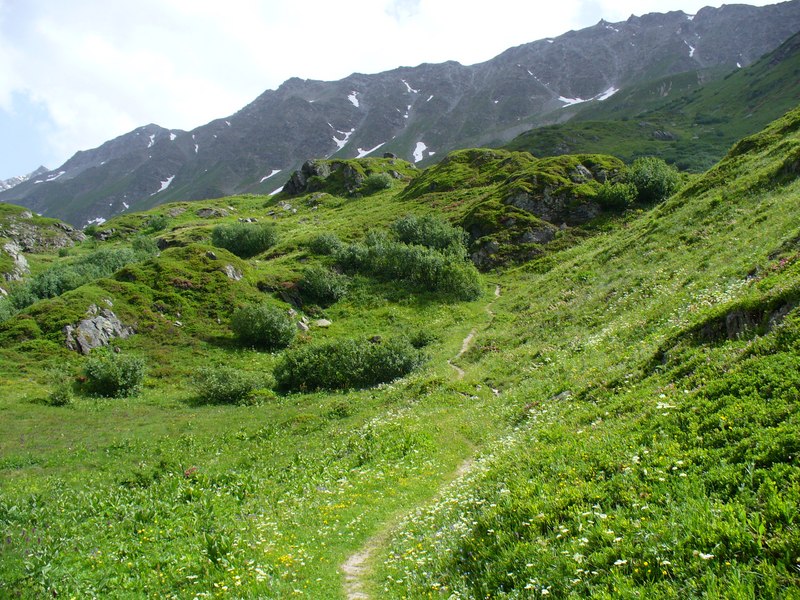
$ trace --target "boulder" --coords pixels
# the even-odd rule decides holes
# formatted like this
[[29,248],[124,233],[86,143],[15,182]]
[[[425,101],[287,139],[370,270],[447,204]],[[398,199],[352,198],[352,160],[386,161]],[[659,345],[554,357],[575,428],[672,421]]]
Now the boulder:
[[224,272],[229,279],[236,281],[240,281],[243,277],[243,273],[232,265],[228,264],[224,268]]
[[1,275],[5,281],[17,281],[22,279],[22,277],[30,273],[28,262],[22,253],[22,248],[14,241],[3,244],[3,249],[11,258],[14,264],[12,271]]
[[319,319],[314,322],[315,327],[324,328],[330,327],[332,324],[331,320],[324,319]]
[[228,212],[222,209],[210,208],[201,208],[196,211],[196,215],[201,218],[218,218],[227,216]]
[[66,325],[64,329],[66,347],[71,350],[80,352],[87,355],[95,348],[108,345],[116,338],[126,338],[135,333],[134,329],[123,324],[115,314],[109,309],[99,309],[94,303],[87,311],[87,318],[80,321],[75,325]]

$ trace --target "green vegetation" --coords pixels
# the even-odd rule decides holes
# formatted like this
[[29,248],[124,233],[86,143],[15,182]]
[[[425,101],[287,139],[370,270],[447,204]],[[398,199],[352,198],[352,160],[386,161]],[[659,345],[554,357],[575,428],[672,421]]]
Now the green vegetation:
[[276,367],[275,376],[278,387],[284,390],[305,391],[359,388],[369,387],[382,383],[390,382],[411,372],[421,364],[421,355],[407,340],[401,339],[382,341],[342,339],[322,344],[305,346],[286,353]]
[[349,285],[349,280],[346,276],[320,266],[313,266],[304,270],[303,275],[298,284],[303,299],[307,302],[324,306],[329,306],[345,296]]
[[209,404],[248,404],[254,399],[254,394],[258,389],[266,387],[268,382],[263,375],[248,373],[232,367],[218,366],[202,368],[198,370],[192,382],[196,393],[198,402]]
[[145,372],[145,361],[140,358],[119,353],[106,349],[99,349],[92,352],[86,361],[84,367],[85,388],[89,394],[106,397],[120,397],[137,395],[141,390]]
[[274,245],[277,240],[277,235],[273,226],[266,223],[231,223],[233,224],[217,225],[212,232],[211,241],[215,246],[226,249],[242,258],[250,258],[265,251]]
[[[373,195],[310,192],[291,197],[240,196],[202,203],[212,215],[200,218],[187,202],[108,221],[97,239],[32,256],[30,276],[13,288],[112,250],[123,254],[150,247],[146,256],[16,312],[0,326],[0,597],[346,597],[341,565],[364,550],[368,560],[357,569],[359,588],[374,598],[677,598],[794,598],[798,587],[800,341],[800,167],[800,108],[760,133],[739,141],[721,163],[664,199],[634,200],[631,168],[612,156],[589,154],[538,159],[521,152],[467,150]],[[66,349],[64,327],[85,318],[91,306],[111,310],[136,333],[86,357]],[[214,231],[255,218],[273,228],[273,245],[245,259],[212,243]],[[649,181],[674,181],[661,161],[642,161]],[[346,294],[333,293],[339,271],[347,273]],[[292,335],[276,347],[269,325]],[[163,230],[147,224],[156,215],[170,215]]]
[[727,73],[707,73],[711,81],[692,73],[682,73],[621,90],[609,99],[580,106],[573,118],[566,122],[537,128],[520,135],[505,146],[508,150],[532,152],[536,157],[576,153],[601,152],[617,156],[629,163],[641,156],[656,156],[687,171],[698,173],[709,168],[724,156],[730,146],[741,138],[755,133],[796,105],[798,96],[797,81],[800,70],[800,35],[794,35],[779,47],[750,66]]
[[283,309],[265,304],[248,306],[235,311],[231,318],[231,328],[239,341],[244,344],[263,349],[278,349],[287,347],[293,341],[296,331],[295,325]]

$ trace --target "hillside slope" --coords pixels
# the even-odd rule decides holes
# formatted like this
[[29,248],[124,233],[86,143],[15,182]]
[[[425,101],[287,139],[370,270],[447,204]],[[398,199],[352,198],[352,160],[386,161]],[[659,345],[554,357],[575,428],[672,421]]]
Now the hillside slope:
[[[600,215],[585,223],[578,220],[593,182],[570,179],[601,164],[607,177],[619,160],[603,156],[536,159],[524,153],[466,149],[414,177],[382,177],[379,186],[348,191],[338,180],[315,179],[313,192],[177,203],[115,218],[90,232],[94,237],[49,257],[50,268],[24,279],[53,282],[71,269],[123,257],[127,264],[104,276],[75,281],[77,287],[23,307],[0,326],[0,594],[13,597],[92,596],[345,597],[343,563],[372,539],[383,540],[361,572],[361,590],[375,598],[479,597],[794,597],[798,588],[798,450],[800,254],[800,107],[756,135],[738,141],[723,161],[663,203]],[[466,260],[468,236],[451,224],[466,225],[483,206],[489,216],[512,187],[527,194],[524,202],[499,206],[532,230],[546,226],[536,214],[559,190],[572,196],[560,208],[577,210],[538,253],[478,275]],[[287,347],[257,345],[238,336],[235,314],[254,305],[268,305],[297,331]],[[65,346],[69,327],[113,311],[127,333],[86,356]],[[146,370],[138,388],[112,398],[92,390],[98,368],[131,358]],[[259,232],[264,224],[275,234],[255,253],[227,243],[231,230]],[[359,166],[402,172],[407,167],[376,158]]]
[[686,73],[655,80],[623,90],[603,103],[594,103],[579,111],[569,122],[537,128],[517,137],[504,147],[517,151],[528,151],[539,157],[584,152],[609,152],[629,162],[638,156],[659,156],[685,170],[702,172],[718,161],[735,141],[762,128],[795,106],[800,93],[800,34],[795,34],[780,46],[751,65],[731,72],[721,79],[705,83],[697,73]]

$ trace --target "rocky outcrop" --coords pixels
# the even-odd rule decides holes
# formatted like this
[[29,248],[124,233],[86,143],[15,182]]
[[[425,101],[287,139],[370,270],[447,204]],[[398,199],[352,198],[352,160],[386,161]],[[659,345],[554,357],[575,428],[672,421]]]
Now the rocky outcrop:
[[22,253],[22,248],[15,242],[8,242],[3,245],[3,250],[9,255],[13,262],[14,266],[10,272],[2,273],[2,276],[5,281],[20,281],[25,275],[29,274],[30,270],[27,261]]
[[108,345],[116,338],[126,338],[136,332],[132,327],[124,325],[111,309],[99,308],[93,304],[87,311],[87,318],[80,321],[74,326],[68,325],[63,329],[66,347],[73,351],[77,351],[83,354],[89,354],[92,349]]
[[86,237],[82,232],[63,222],[57,222],[39,217],[28,211],[24,211],[11,215],[0,221],[0,238],[8,238],[18,245],[22,252],[34,253],[49,252],[74,245],[75,243],[84,241]]

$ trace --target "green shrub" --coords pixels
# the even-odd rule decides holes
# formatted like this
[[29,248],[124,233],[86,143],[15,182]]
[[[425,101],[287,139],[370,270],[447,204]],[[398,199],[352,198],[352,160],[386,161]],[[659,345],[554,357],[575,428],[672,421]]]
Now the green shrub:
[[394,380],[411,372],[422,363],[422,355],[407,340],[399,339],[375,343],[365,340],[341,339],[320,344],[305,346],[285,352],[274,372],[277,385],[281,390],[308,391],[319,389],[340,389],[363,388]]
[[234,368],[223,366],[217,366],[199,369],[195,374],[192,383],[199,401],[211,404],[245,404],[250,403],[258,389],[265,387],[266,381],[264,376],[245,372]]
[[279,308],[265,304],[248,306],[235,311],[232,316],[230,326],[237,338],[244,344],[263,349],[277,349],[286,347],[292,342],[296,333],[296,326],[287,314]]
[[65,406],[71,404],[74,399],[72,374],[67,368],[62,367],[55,368],[48,372],[48,379],[50,380],[51,390],[49,394],[45,397],[44,403],[50,406]]
[[277,242],[277,235],[275,229],[271,224],[263,223],[233,223],[216,226],[212,232],[212,242],[215,246],[227,249],[241,258],[249,258],[267,250]]
[[442,252],[434,248],[392,241],[378,233],[370,232],[367,237],[366,244],[352,244],[343,248],[336,256],[337,262],[343,269],[368,274],[380,279],[392,281],[403,281],[427,291],[442,293],[459,300],[473,300],[481,294],[480,276],[474,265],[459,254],[450,252]]
[[165,230],[169,223],[169,218],[164,214],[150,216],[145,223],[145,226],[147,230],[153,233]]
[[70,263],[63,262],[55,264],[46,270],[34,276],[24,284],[16,287],[10,296],[11,303],[17,309],[22,309],[39,300],[57,296],[94,280],[109,276],[126,265],[144,260],[154,255],[159,251],[154,242],[137,238],[134,242],[132,248],[101,248]]
[[332,255],[342,250],[343,244],[337,235],[331,232],[325,232],[317,236],[310,241],[309,247],[313,253],[321,255]]
[[345,276],[320,266],[314,266],[306,269],[298,285],[304,301],[317,304],[324,307],[333,304],[345,296],[350,280]]
[[407,215],[392,224],[391,229],[398,240],[407,244],[413,244],[444,251],[450,251],[460,254],[465,252],[468,241],[468,234],[462,229],[452,225],[445,220],[435,216],[427,216],[418,217],[414,215]]
[[602,207],[613,210],[619,210],[627,208],[631,206],[636,202],[638,194],[637,188],[634,184],[626,182],[618,182],[612,183],[606,180],[598,189],[595,199]]
[[361,187],[362,194],[372,194],[391,188],[392,184],[392,177],[387,173],[383,172],[381,173],[374,173],[366,177]]
[[677,191],[681,184],[680,176],[677,170],[662,159],[655,157],[642,157],[635,160],[628,171],[628,179],[637,188],[638,201],[644,203],[658,202],[665,199]]
[[143,359],[114,352],[107,348],[94,350],[88,358],[84,366],[85,388],[90,394],[106,397],[117,397],[132,396],[138,394],[141,388],[145,372],[145,363]]

